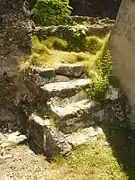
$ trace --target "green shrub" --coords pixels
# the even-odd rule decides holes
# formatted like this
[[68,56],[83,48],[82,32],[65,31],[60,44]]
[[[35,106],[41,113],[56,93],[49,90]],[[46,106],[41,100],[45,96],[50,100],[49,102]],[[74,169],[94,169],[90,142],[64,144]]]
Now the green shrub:
[[71,11],[71,7],[69,5],[69,1],[67,0],[37,0],[37,1],[33,9],[32,10],[32,17],[35,23],[40,25],[43,26],[57,25],[61,24],[65,24],[69,18]]
[[86,48],[90,53],[95,54],[101,49],[102,45],[102,43],[101,39],[95,36],[89,36],[91,37],[87,37],[86,40],[87,43]]
[[67,49],[67,41],[59,38],[57,37],[51,37],[47,38],[44,42],[43,40],[42,42],[46,47],[50,49],[65,50]]
[[80,25],[78,24],[70,28],[68,34],[69,32],[68,38],[67,36],[68,46],[68,50],[71,51],[81,52],[82,51],[87,51],[91,53],[92,54],[96,54],[101,48],[103,44],[101,39],[95,36],[89,36],[88,38],[86,34],[87,28],[85,25]]
[[69,51],[77,51],[75,52],[85,51],[86,47],[85,49],[86,43],[86,32],[87,28],[83,25],[80,25],[79,24],[75,25],[76,26],[70,28],[69,30],[69,34],[67,38],[68,43],[68,47]]

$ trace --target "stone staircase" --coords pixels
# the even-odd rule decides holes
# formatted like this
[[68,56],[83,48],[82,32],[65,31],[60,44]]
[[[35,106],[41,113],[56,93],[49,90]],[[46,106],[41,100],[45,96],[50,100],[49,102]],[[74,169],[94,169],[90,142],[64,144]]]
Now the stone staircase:
[[[34,83],[38,90],[38,96],[41,100],[40,101],[41,109],[32,113],[29,117],[27,124],[29,137],[40,151],[48,157],[51,158],[60,153],[65,154],[71,150],[74,147],[91,140],[91,138],[96,137],[102,133],[102,130],[99,128],[93,128],[94,125],[95,127],[104,120],[105,116],[104,109],[101,103],[92,101],[90,101],[87,97],[86,89],[92,87],[92,82],[90,78],[88,78],[83,65],[79,65],[75,64],[71,65],[63,64],[55,69],[51,68],[50,69],[34,67],[30,67],[29,73],[30,77],[33,77]],[[27,82],[27,84],[32,90],[32,81]]]

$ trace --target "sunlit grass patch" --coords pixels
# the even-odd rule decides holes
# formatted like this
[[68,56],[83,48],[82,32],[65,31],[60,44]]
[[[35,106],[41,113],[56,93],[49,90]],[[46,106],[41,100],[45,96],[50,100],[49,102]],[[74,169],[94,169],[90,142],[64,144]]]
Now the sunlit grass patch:
[[[46,67],[55,67],[58,65],[62,63],[71,63],[69,64],[76,63],[85,65],[87,71],[90,72],[92,69],[97,70],[97,60],[102,55],[104,48],[105,45],[108,39],[108,36],[104,37],[106,38],[99,39],[98,37],[93,37],[95,36],[88,37],[90,43],[89,46],[91,43],[91,50],[93,47],[93,50],[95,46],[98,47],[94,53],[89,52],[91,51],[81,52],[73,52],[65,51],[66,46],[67,48],[67,43],[65,40],[55,37],[50,37],[46,40],[45,41],[41,41],[36,37],[38,36],[33,36],[32,43],[33,41],[33,48],[32,53],[29,57],[24,60],[21,61],[20,66],[21,70],[25,70],[29,68],[32,65]],[[103,45],[102,46],[102,47],[99,46]]]
[[51,49],[62,50],[66,50],[67,48],[67,41],[63,39],[56,37],[50,37],[45,40],[40,42],[48,48]]
[[72,150],[66,157],[58,156],[55,158],[54,162],[52,162],[51,166],[51,170],[47,173],[47,177],[50,177],[51,180],[55,180],[57,176],[57,180],[62,180],[60,179],[68,180],[66,179],[73,180],[109,180],[114,179],[123,180],[127,180],[127,178],[125,174],[122,170],[116,159],[113,155],[113,153],[111,148],[108,143],[106,145],[106,140],[104,136],[103,138],[101,138],[96,141],[91,141],[91,142],[84,145],[82,145]]

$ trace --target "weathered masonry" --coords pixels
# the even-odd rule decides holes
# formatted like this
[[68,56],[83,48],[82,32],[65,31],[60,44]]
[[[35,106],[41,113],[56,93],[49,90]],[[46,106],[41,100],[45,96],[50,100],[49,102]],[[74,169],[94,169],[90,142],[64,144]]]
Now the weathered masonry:
[[130,118],[131,120],[133,128],[135,124],[135,1],[131,0],[123,0],[117,17],[115,26],[112,33],[110,40],[110,48],[112,52],[113,64],[113,71],[114,75],[118,77],[128,97],[130,105],[131,105],[131,116]]
[[[24,93],[25,86],[23,84],[19,76],[19,63],[20,57],[24,57],[28,54],[30,53],[32,44],[31,41],[31,26],[28,18],[25,12],[24,1],[22,0],[0,0],[0,128],[4,128],[3,129],[7,128],[11,130],[12,129],[13,130],[15,126],[18,117],[17,112],[17,106],[21,93]],[[19,91],[21,90],[22,92]]]

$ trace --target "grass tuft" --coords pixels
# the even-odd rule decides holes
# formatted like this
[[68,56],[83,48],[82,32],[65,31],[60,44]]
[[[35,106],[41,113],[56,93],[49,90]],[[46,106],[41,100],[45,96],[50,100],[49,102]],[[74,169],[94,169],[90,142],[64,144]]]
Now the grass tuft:
[[49,51],[47,47],[45,46],[43,46],[45,45],[41,43],[37,37],[38,36],[33,36],[32,41],[33,47],[33,51],[34,53],[43,54],[49,54]]
[[90,53],[95,54],[102,48],[103,43],[101,39],[95,36],[90,36],[86,38],[87,49]]
[[48,38],[44,41],[42,41],[42,45],[43,43],[47,48],[51,49],[62,50],[66,50],[67,48],[67,41],[59,38],[57,37],[50,37]]

